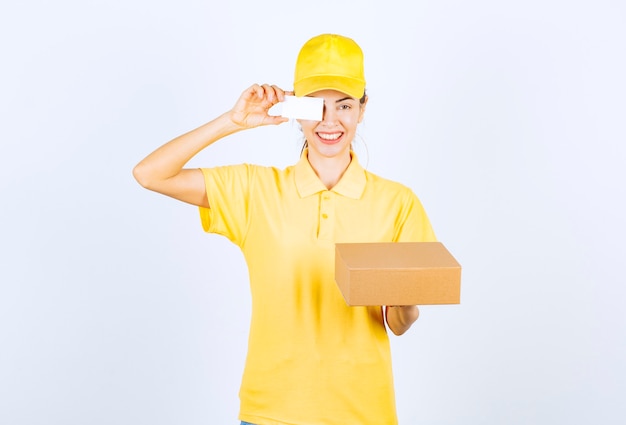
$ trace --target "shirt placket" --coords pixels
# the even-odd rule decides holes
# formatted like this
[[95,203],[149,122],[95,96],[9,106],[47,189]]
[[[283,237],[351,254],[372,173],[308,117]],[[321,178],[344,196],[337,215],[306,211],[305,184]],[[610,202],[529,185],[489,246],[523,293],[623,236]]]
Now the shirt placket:
[[335,193],[328,191],[322,191],[320,195],[319,224],[318,229],[319,229],[318,236],[319,239],[331,241],[334,240],[335,226]]

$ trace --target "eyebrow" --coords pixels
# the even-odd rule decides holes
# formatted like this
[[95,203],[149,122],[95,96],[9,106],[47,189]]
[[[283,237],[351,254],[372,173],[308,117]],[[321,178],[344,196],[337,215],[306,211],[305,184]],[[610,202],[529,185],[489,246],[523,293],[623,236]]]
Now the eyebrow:
[[[335,103],[339,103],[344,101],[347,100],[356,100],[355,98],[348,96],[345,97],[337,100],[336,99]],[[313,97],[308,95],[307,95],[306,97]]]

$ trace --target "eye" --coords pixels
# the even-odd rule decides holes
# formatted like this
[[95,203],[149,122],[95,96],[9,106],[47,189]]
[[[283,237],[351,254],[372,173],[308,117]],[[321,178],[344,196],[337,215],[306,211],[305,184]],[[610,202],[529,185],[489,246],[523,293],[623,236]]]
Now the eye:
[[340,106],[339,104],[339,109],[342,110],[347,110],[351,109],[351,105],[347,104],[341,104]]

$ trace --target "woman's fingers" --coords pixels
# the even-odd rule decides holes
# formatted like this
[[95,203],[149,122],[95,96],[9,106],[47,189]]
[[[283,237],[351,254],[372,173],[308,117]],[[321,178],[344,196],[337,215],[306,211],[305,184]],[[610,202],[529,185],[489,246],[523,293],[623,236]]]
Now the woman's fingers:
[[264,92],[264,98],[269,101],[272,102],[275,97],[275,92],[272,86],[268,84],[264,84],[261,86]]
[[269,101],[270,107],[279,102],[283,102],[286,95],[293,95],[293,91],[286,91],[275,85],[266,84],[253,84],[249,89],[259,101]]
[[270,116],[268,113],[272,106],[284,100],[285,95],[285,91],[276,85],[264,84],[254,84],[243,92],[232,111],[231,119],[237,124],[249,128],[264,125],[272,124],[277,125],[289,120],[279,116]]
[[262,87],[264,91],[267,100],[273,105],[279,102],[284,101],[285,91],[278,86],[277,85],[263,84]]

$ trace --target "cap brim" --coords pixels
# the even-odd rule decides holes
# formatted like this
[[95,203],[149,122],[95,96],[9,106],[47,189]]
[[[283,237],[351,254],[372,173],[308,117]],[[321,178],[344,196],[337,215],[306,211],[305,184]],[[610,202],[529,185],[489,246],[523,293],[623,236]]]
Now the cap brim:
[[356,99],[360,99],[365,93],[365,81],[339,76],[331,76],[325,75],[323,76],[311,76],[294,83],[294,94],[297,96],[306,96],[312,93],[323,90],[336,90],[346,94]]

